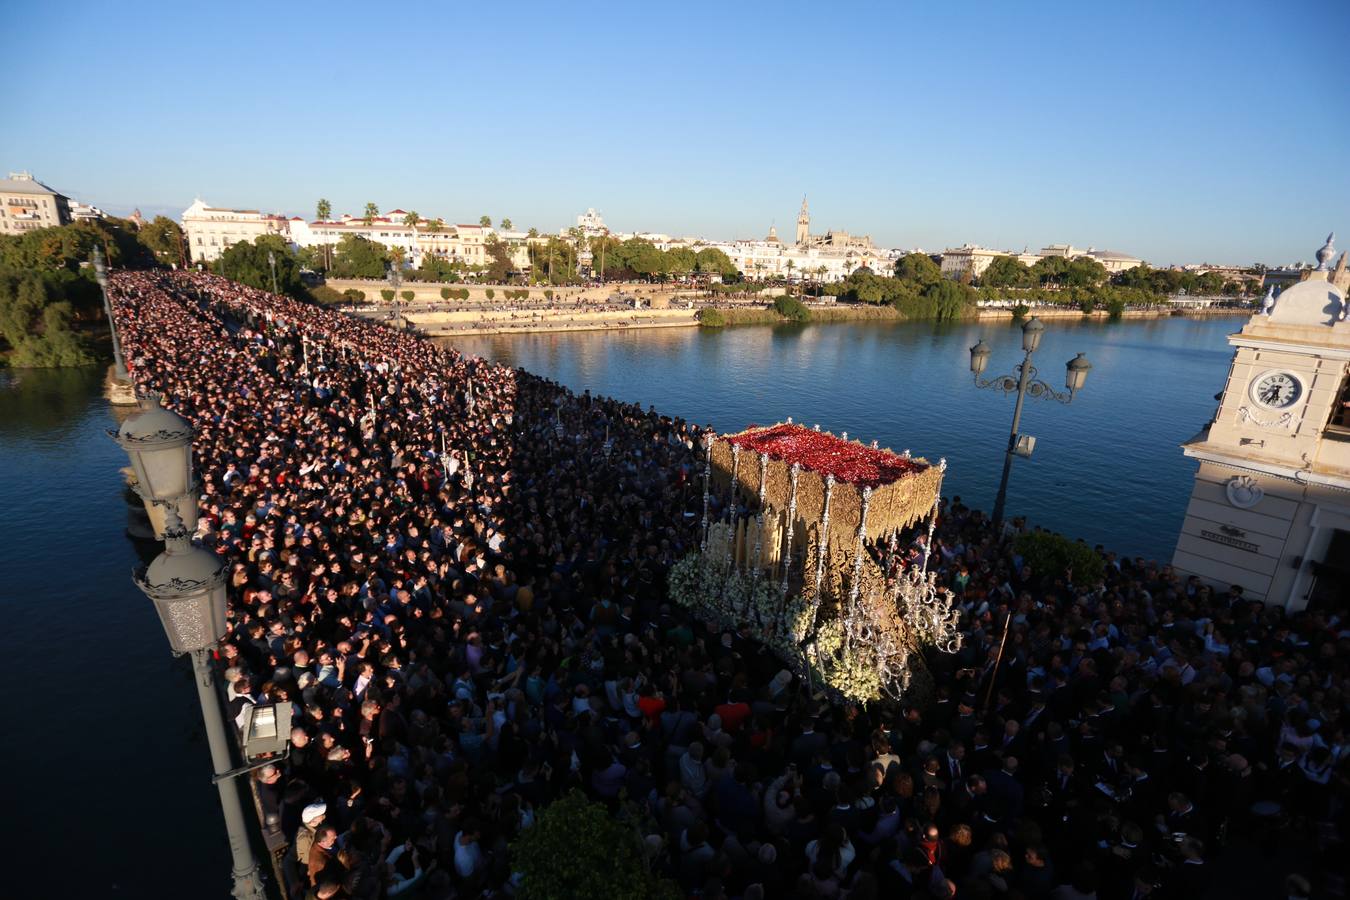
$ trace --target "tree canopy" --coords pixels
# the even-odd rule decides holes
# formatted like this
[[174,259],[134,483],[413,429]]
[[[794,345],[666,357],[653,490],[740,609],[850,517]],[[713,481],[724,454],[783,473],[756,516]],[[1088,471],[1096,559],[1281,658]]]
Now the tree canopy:
[[275,275],[277,290],[281,293],[302,298],[308,294],[300,277],[300,263],[286,240],[278,235],[261,235],[252,242],[237,242],[229,246],[212,265],[213,271],[240,283],[271,292],[273,283],[272,263],[269,257],[269,252],[275,261]]
[[1013,256],[997,256],[979,278],[981,286],[1023,288],[1032,286],[1037,282],[1030,268]]
[[602,804],[589,802],[581,792],[575,790],[540,809],[534,825],[522,831],[510,848],[511,868],[521,875],[519,896],[524,900],[540,898],[620,898],[638,900],[679,897],[680,893],[673,883],[659,879],[649,871],[636,830],[611,816]]
[[102,248],[111,266],[154,266],[158,259],[130,221],[110,217],[0,237],[0,337],[9,348],[8,363],[17,367],[53,367],[86,365],[97,359],[87,340],[78,332],[77,321],[103,319],[101,296],[89,263],[94,247]]
[[159,264],[165,266],[185,265],[186,261],[183,256],[186,243],[181,227],[173,220],[161,215],[156,217],[150,222],[141,227],[137,233],[139,239],[153,255]]
[[336,278],[383,278],[388,259],[384,246],[358,235],[344,235],[337,246],[331,272]]
[[905,281],[911,282],[921,287],[926,287],[942,280],[941,268],[927,255],[919,253],[910,253],[898,259],[894,267],[894,274],[896,278]]

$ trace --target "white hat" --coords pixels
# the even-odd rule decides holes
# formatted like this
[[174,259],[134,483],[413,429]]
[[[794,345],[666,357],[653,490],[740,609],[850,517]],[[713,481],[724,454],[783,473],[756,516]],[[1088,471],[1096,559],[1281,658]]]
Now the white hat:
[[322,802],[318,802],[307,805],[301,812],[302,823],[310,824],[322,817],[326,814],[326,803]]

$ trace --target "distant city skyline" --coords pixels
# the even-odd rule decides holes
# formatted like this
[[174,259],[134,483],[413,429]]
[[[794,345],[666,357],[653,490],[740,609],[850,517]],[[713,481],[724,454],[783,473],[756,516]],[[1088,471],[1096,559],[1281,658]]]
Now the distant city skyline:
[[[834,228],[872,236],[878,245],[938,251],[967,243],[1011,251],[1062,243],[1124,251],[1161,265],[1199,262],[1276,265],[1310,259],[1329,230],[1350,231],[1350,119],[1344,113],[1350,78],[1339,42],[1350,30],[1350,9],[1342,5],[1236,3],[1217,9],[1180,4],[1124,9],[1045,4],[1023,9],[969,6],[958,22],[947,10],[857,6],[831,18],[807,6],[639,8],[606,9],[413,7],[371,36],[368,7],[326,5],[322,22],[302,8],[266,7],[265,27],[248,26],[248,7],[142,6],[132,18],[115,7],[31,5],[10,12],[14,29],[61,35],[61,54],[10,71],[5,87],[7,132],[0,167],[28,171],[70,196],[113,212],[180,213],[195,199],[311,217],[319,197],[357,216],[367,201],[461,221],[508,217],[518,226],[554,232],[594,206],[614,229],[729,239],[792,233],[802,194],[810,197],[814,232]],[[111,92],[105,71],[128,74]]]

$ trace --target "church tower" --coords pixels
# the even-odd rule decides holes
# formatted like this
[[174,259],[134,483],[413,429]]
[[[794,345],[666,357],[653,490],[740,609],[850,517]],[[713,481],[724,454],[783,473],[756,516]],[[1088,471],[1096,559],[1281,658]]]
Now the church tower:
[[1215,418],[1181,449],[1200,464],[1172,564],[1182,577],[1194,576],[1221,589],[1241,584],[1245,596],[1298,611],[1310,603],[1350,594],[1350,305],[1342,286],[1344,268],[1329,272],[1334,234],[1317,254],[1319,267],[1277,297],[1268,292],[1261,308],[1229,341],[1236,349]]
[[810,218],[807,201],[805,195],[797,219],[795,244],[799,247],[805,247],[809,241],[809,230]]

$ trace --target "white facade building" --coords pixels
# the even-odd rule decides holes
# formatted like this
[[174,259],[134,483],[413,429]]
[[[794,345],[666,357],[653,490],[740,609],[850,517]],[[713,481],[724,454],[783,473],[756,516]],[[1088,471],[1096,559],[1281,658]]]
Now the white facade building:
[[191,260],[195,262],[209,262],[218,259],[227,247],[240,241],[251,242],[261,235],[276,234],[287,237],[289,233],[288,222],[284,217],[265,214],[255,209],[235,209],[211,207],[199,198],[182,214],[182,223]]
[[961,247],[945,250],[942,255],[941,270],[943,276],[950,279],[958,279],[964,277],[979,278],[996,257],[1016,255],[1008,251],[996,251],[974,245],[966,244]]
[[842,281],[859,268],[866,267],[878,274],[889,274],[894,264],[894,254],[880,249],[836,249],[827,247],[786,245],[772,227],[768,236],[761,240],[741,240],[726,242],[707,242],[690,249],[716,248],[723,251],[748,280],[782,279],[799,282],[826,283]]

